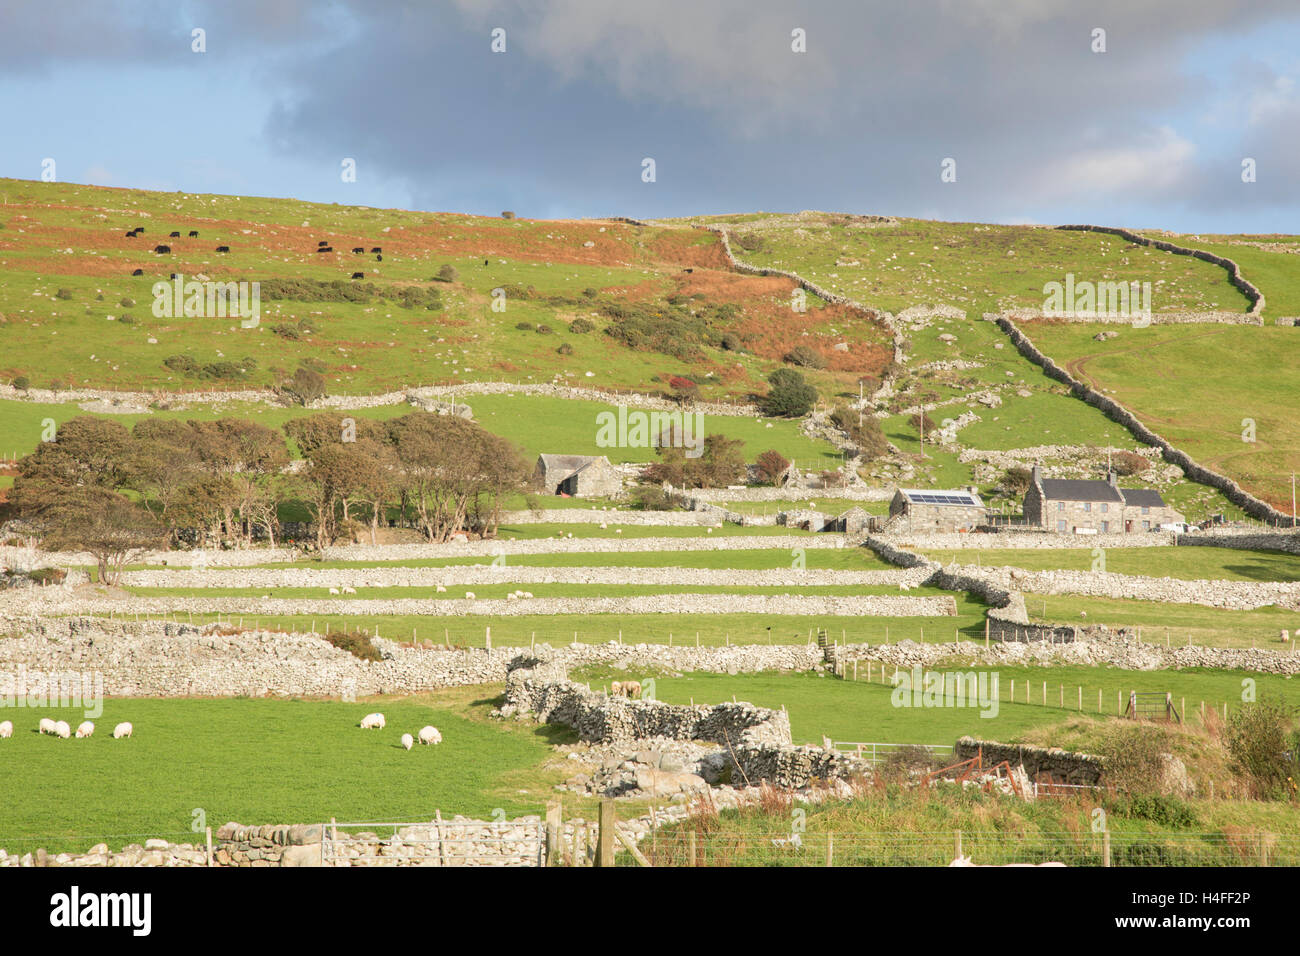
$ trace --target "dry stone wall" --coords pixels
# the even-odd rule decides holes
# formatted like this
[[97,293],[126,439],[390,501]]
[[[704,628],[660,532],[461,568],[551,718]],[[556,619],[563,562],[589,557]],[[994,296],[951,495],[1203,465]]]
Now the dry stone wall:
[[1005,744],[964,736],[955,743],[953,755],[954,762],[969,760],[979,756],[986,767],[1006,761],[1013,767],[1021,766],[1031,780],[1040,773],[1056,782],[1084,786],[1097,786],[1102,782],[1105,766],[1103,758],[1088,754],[1028,745]]
[[1151,239],[1127,229],[1092,225],[1060,225],[1059,230],[1100,232],[1117,236],[1137,245],[1147,246],[1178,255],[1190,256],[1226,269],[1231,284],[1245,295],[1251,303],[1249,314],[1259,316],[1265,309],[1265,300],[1262,292],[1245,278],[1238,264],[1234,261],[1207,251],[1177,245],[1168,241]]
[[1006,333],[1021,354],[1044,370],[1047,376],[1067,385],[1076,397],[1097,408],[1110,418],[1128,429],[1138,441],[1161,449],[1164,459],[1182,469],[1187,478],[1217,489],[1230,501],[1252,517],[1278,524],[1290,524],[1291,518],[1242,489],[1234,480],[1205,468],[1145,425],[1131,412],[1117,402],[1078,380],[1035,347],[1030,339],[1006,316],[998,316],[995,321],[999,328]]

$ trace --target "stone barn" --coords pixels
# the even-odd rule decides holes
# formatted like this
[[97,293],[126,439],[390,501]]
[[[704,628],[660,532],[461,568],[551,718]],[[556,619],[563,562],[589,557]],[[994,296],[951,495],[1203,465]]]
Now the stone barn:
[[976,527],[986,523],[987,509],[975,490],[939,490],[899,488],[890,503],[888,529],[913,532],[930,531],[947,533],[972,530]]
[[542,454],[538,458],[534,474],[534,482],[544,493],[574,497],[614,497],[622,491],[622,477],[605,456],[593,456]]
[[1032,480],[1024,500],[1024,515],[1027,524],[1060,533],[1132,533],[1158,530],[1160,524],[1184,522],[1184,517],[1165,502],[1159,492],[1152,489],[1122,489],[1118,485],[1116,472],[1110,470],[1105,480],[1043,478],[1036,464],[1032,470]]

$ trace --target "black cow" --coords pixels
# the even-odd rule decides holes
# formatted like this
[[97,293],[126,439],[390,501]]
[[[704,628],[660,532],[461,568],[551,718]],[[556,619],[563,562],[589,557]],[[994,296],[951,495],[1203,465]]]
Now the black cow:
[[222,253],[230,253],[230,247],[225,245],[221,245],[216,248],[215,252]]
[[372,253],[381,253],[383,248],[379,247],[374,247],[369,251]]
[[182,234],[178,231],[174,231],[169,234],[169,238],[179,238]]
[[332,253],[333,251],[332,247],[328,246],[322,246],[317,249],[317,253],[326,253],[328,252]]
[[145,231],[144,227],[135,227],[134,232],[137,236],[144,233]]
[[133,276],[143,276],[143,269],[137,268],[130,274]]
[[168,254],[172,251],[169,245],[161,245],[156,246],[154,252],[160,254]]
[[169,279],[174,281],[177,277],[177,273],[172,273],[170,274]]
[[364,279],[365,275],[364,272],[354,272],[351,276],[352,280]]
[[132,238],[136,237],[136,233],[132,230],[125,233],[125,237]]
[[318,243],[318,247],[323,247],[329,245],[328,241],[319,241]]
[[485,267],[489,264],[487,259],[484,260],[484,265]]
[[363,254],[365,251],[364,247],[355,247],[351,250],[353,254]]
[[694,273],[693,272],[693,268],[685,268],[683,271],[688,274]]
[[382,255],[376,255],[376,257],[375,257],[377,261],[382,261],[383,258]]

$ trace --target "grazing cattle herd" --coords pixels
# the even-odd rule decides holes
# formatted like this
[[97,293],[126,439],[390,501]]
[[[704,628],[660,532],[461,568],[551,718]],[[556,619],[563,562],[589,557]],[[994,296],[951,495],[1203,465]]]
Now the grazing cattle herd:
[[[334,249],[329,240],[319,240],[315,252],[320,253],[333,253]],[[165,244],[157,244],[153,251],[157,255],[172,254],[172,246]],[[144,226],[137,226],[125,233],[126,238],[137,238],[145,232]],[[370,253],[374,254],[377,261],[383,261],[382,247],[377,246],[370,248]],[[213,250],[217,253],[229,253],[231,250],[229,245],[219,245]],[[365,278],[364,270],[351,273],[351,280],[361,280]],[[366,254],[366,246],[351,247],[352,254]],[[145,273],[143,268],[134,268],[130,274],[134,277],[143,277]],[[167,235],[173,239],[181,238],[182,234],[181,230],[173,230]],[[188,230],[188,238],[199,238],[199,230]],[[176,279],[176,273],[171,273],[171,279]]]

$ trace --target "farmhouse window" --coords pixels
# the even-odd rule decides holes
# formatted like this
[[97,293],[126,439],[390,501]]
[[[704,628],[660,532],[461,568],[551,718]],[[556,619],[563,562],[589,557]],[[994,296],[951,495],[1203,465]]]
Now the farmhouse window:
[[1151,521],[1147,520],[1142,521],[1142,526],[1144,531],[1150,531],[1150,522]]
[[1108,503],[1103,502],[1100,507],[1101,513],[1108,513]]
[[1067,529],[1067,524],[1066,520],[1062,519],[1057,521],[1057,530],[1060,532],[1065,532]]
[[1145,515],[1149,514],[1149,510],[1150,510],[1148,506],[1143,506],[1141,509],[1141,514]]
[[[1104,533],[1108,533],[1110,530],[1110,521],[1102,521],[1100,530]],[[1105,507],[1103,504],[1103,510]]]
[[1058,505],[1057,508],[1058,512],[1063,512],[1065,509],[1065,501],[1058,501]]
[[1084,512],[1091,512],[1091,502],[1084,502],[1083,507]]

